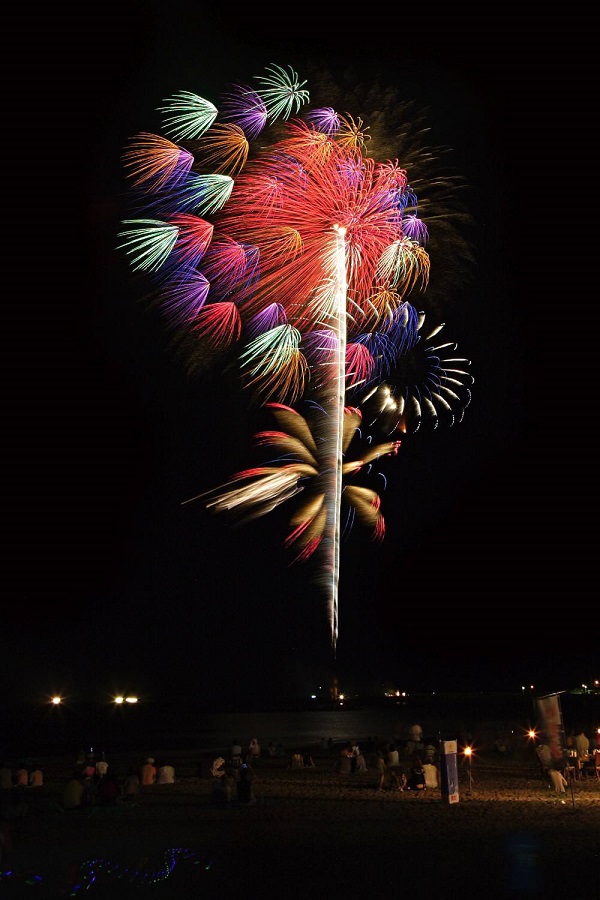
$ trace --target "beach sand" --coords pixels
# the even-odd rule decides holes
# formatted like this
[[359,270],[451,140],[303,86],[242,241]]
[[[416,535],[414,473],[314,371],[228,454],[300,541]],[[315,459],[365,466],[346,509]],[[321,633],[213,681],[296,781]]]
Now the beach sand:
[[[136,804],[69,812],[60,811],[58,803],[72,760],[44,760],[45,785],[38,789],[24,789],[27,814],[12,821],[12,847],[2,867],[13,872],[0,883],[1,900],[20,897],[53,898],[72,896],[153,900],[242,897],[280,898],[405,897],[562,897],[575,894],[588,900],[600,896],[600,783],[596,778],[574,781],[563,795],[555,793],[543,780],[532,755],[505,759],[491,753],[473,760],[471,786],[464,760],[459,760],[459,803],[449,804],[438,788],[419,794],[388,789],[378,793],[375,769],[359,775],[340,775],[335,772],[337,753],[319,755],[312,747],[316,768],[290,769],[287,758],[259,760],[255,767],[257,804],[246,808],[234,802],[222,809],[212,804],[208,757],[199,758],[181,751],[170,755],[178,776],[175,784],[142,787]],[[140,754],[124,754],[110,761],[121,772],[142,760]]]

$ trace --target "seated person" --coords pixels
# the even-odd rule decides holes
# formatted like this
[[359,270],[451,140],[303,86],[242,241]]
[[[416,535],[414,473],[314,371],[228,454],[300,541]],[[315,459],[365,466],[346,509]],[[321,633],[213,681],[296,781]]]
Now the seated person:
[[391,767],[398,767],[400,764],[400,759],[398,750],[395,744],[391,743],[388,748],[387,755],[387,765]]
[[162,761],[158,766],[156,784],[173,784],[175,781],[175,772],[174,767]]
[[21,762],[18,766],[16,771],[15,776],[14,782],[16,786],[25,787],[28,785],[29,777],[29,773],[25,763]]
[[388,768],[388,770],[390,781],[390,787],[392,790],[394,786],[399,791],[407,790],[408,780],[405,772],[398,768]]
[[96,793],[96,803],[103,805],[112,805],[116,804],[120,797],[120,787],[116,774],[112,773],[98,779]]
[[435,739],[431,737],[428,737],[425,742],[423,753],[423,759],[424,763],[436,763],[438,752]]
[[29,787],[39,787],[43,786],[43,772],[40,766],[36,762],[33,766],[31,771],[29,775]]
[[225,769],[225,761],[223,757],[217,757],[213,762],[211,769],[211,773],[213,785],[211,795],[212,802],[221,805],[230,803],[231,798],[231,790],[230,781],[227,773]]
[[433,763],[429,762],[425,762],[423,765],[423,769],[425,776],[425,786],[428,788],[438,788],[438,772],[437,768]]
[[66,783],[63,790],[61,800],[61,806],[64,810],[81,809],[85,804],[85,795],[84,778],[81,772],[75,770],[71,777]]
[[363,773],[367,771],[367,764],[366,759],[363,753],[359,752],[355,759],[355,767],[354,772],[357,774]]
[[412,766],[408,777],[407,788],[409,790],[422,791],[426,789],[425,774],[422,763],[418,757]]
[[121,799],[130,802],[134,801],[140,789],[140,779],[134,767],[129,767],[126,774],[125,778],[121,787]]
[[213,778],[220,779],[225,773],[225,761],[223,757],[218,757],[213,760],[210,772]]
[[145,760],[145,761],[140,770],[140,781],[142,785],[150,785],[155,784],[156,780],[157,772],[154,758],[150,757]]
[[349,745],[342,748],[339,759],[336,765],[336,772],[339,774],[351,774],[352,772],[354,758],[352,754],[351,748]]

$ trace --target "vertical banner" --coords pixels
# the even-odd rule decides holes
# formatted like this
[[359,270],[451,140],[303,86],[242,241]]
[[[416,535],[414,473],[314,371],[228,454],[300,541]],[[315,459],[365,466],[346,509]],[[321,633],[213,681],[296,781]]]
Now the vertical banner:
[[555,693],[537,698],[537,706],[544,733],[553,761],[559,766],[564,763],[566,755],[566,744],[559,693]]
[[450,804],[459,803],[458,767],[457,760],[457,740],[440,741],[440,761],[441,789],[442,797]]

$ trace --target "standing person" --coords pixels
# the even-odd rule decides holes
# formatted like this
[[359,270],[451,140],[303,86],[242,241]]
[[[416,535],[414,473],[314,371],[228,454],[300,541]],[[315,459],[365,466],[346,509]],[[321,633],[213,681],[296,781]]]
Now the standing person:
[[140,770],[140,781],[141,785],[153,785],[156,781],[157,773],[154,757],[148,757],[145,761]]
[[378,774],[377,791],[383,791],[386,774],[386,763],[383,751],[378,750],[376,754],[375,768]]
[[242,747],[237,737],[232,743],[230,750],[230,762],[233,767],[236,768],[240,765],[241,761],[242,753]]
[[256,799],[253,788],[253,784],[256,776],[254,770],[248,764],[243,763],[238,771],[236,785],[237,799],[239,803],[246,805],[251,805],[256,803]]
[[260,744],[257,738],[253,737],[250,741],[248,749],[249,753],[249,763],[256,762],[260,757],[261,753],[261,749]]

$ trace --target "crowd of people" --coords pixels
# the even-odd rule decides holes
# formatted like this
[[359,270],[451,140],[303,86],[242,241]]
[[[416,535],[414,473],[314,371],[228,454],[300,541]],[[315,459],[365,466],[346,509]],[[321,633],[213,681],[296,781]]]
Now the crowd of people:
[[587,735],[583,726],[578,723],[569,733],[566,737],[564,748],[559,742],[551,747],[545,739],[536,744],[535,750],[543,777],[547,779],[549,785],[558,793],[565,793],[568,785],[568,778],[597,777],[600,766],[600,731],[597,730],[591,740]]
[[424,738],[421,726],[413,725],[409,731],[409,739],[401,741],[389,740],[381,741],[377,738],[368,737],[362,749],[358,741],[350,741],[343,745],[335,765],[335,773],[342,775],[350,775],[364,773],[373,769],[377,774],[377,790],[421,791],[439,786],[439,743],[434,737]]
[[0,760],[0,791],[6,790],[13,787],[43,787],[44,775],[43,770],[40,764],[34,763],[29,766],[24,762],[20,762],[14,767],[4,760]]
[[[351,776],[371,772],[376,775],[376,789],[420,792],[440,787],[440,743],[435,737],[425,734],[418,723],[407,728],[404,739],[384,740],[369,736],[364,741],[349,740],[341,745],[323,737],[313,751],[319,762],[324,757],[332,761],[332,770],[336,775]],[[92,751],[85,753],[81,751],[77,756],[74,768],[64,785],[59,806],[65,810],[133,802],[145,786],[175,784],[175,767],[167,760],[147,757],[122,773],[117,772],[102,753],[98,758]],[[253,737],[244,745],[237,738],[232,741],[228,753],[213,759],[209,775],[212,780],[212,802],[219,804],[237,802],[250,805],[255,803],[256,769],[262,757],[279,759],[291,769],[315,769],[316,763],[312,753],[299,748],[289,752],[278,742],[270,741],[263,750],[258,737]],[[0,759],[0,790],[5,798],[25,789],[38,789],[44,786],[44,771],[40,764],[19,762],[12,765]],[[576,756],[582,771],[594,765],[596,754],[600,753],[600,734],[595,733],[590,740],[583,728],[575,727],[566,738],[567,752]],[[556,791],[565,791],[568,761],[554,759],[547,744],[541,740],[535,748],[542,772]],[[498,738],[493,748],[503,754],[510,753],[510,744]]]
[[[408,727],[404,739],[384,740],[370,736],[364,741],[350,740],[337,747],[331,739],[322,738],[316,751],[317,756],[333,758],[333,772],[338,775],[358,775],[369,772],[376,772],[376,789],[420,792],[441,787],[441,742],[434,736],[425,734],[421,725],[415,723]],[[211,774],[215,781],[214,801],[227,803],[247,789],[239,787],[241,781],[255,782],[256,776],[255,767],[262,754],[259,738],[252,738],[245,748],[237,739],[232,743],[227,762],[223,756],[214,761],[220,763]],[[575,753],[582,764],[593,766],[593,751],[590,746],[600,744],[600,734],[595,734],[591,741],[585,734],[583,728],[575,727],[566,738],[567,752]],[[312,753],[297,748],[287,755],[282,745],[269,741],[265,756],[287,758],[290,769],[313,769],[316,765]],[[564,790],[564,759],[560,766],[550,759],[547,744],[540,743],[536,751],[544,772],[557,790]],[[511,741],[504,735],[499,735],[492,746],[494,750],[503,755],[511,755]],[[461,735],[461,744],[472,744],[473,735]],[[256,802],[251,791],[251,800],[242,802]]]
[[[439,786],[439,743],[434,737],[424,736],[420,725],[413,725],[409,731],[409,739],[401,742],[381,741],[377,738],[368,737],[361,748],[358,740],[349,741],[343,744],[338,752],[332,739],[321,738],[317,754],[329,758],[334,756],[333,773],[341,775],[353,775],[372,771],[376,773],[378,790],[422,791]],[[262,753],[260,741],[253,737],[245,748],[237,738],[232,742],[227,759],[221,755],[214,758],[210,770],[212,782],[212,802],[218,805],[227,805],[234,801],[245,804],[252,804],[256,802],[254,787],[256,780],[256,767]],[[267,746],[266,757],[286,757],[290,769],[313,769],[317,767],[311,751],[297,749],[287,756],[282,746],[271,741]]]
[[65,810],[82,809],[94,806],[114,805],[120,803],[130,803],[135,801],[142,787],[157,784],[175,784],[175,768],[165,760],[156,761],[153,757],[148,757],[138,766],[130,766],[122,776],[109,763],[104,754],[97,760],[92,752],[84,755],[79,754],[74,768],[64,786],[60,802],[61,808]]

